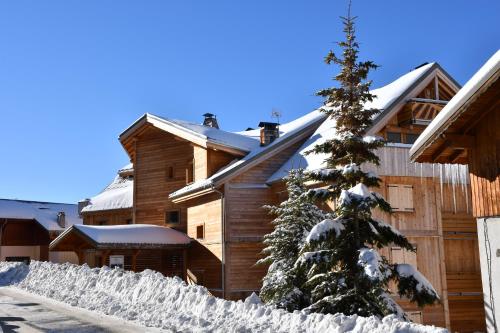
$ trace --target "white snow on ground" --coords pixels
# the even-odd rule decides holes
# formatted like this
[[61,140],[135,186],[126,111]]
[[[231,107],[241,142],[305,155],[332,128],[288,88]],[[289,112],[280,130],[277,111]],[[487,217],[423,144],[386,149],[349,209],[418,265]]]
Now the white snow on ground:
[[137,244],[189,244],[191,240],[187,235],[171,228],[155,225],[143,224],[121,225],[101,226],[77,224],[73,226],[98,243],[105,243],[109,244],[114,243]]
[[57,222],[57,216],[59,212],[65,212],[65,226],[67,227],[82,222],[78,215],[78,207],[74,204],[55,203],[19,200],[0,199],[0,218],[20,219],[35,220],[46,229],[52,231],[56,231],[65,230]]
[[[85,265],[59,264],[32,261],[29,267],[29,271],[23,280],[14,285],[31,293],[54,299],[71,305],[137,322],[147,326],[157,327],[178,332],[288,332],[379,333],[394,332],[417,333],[446,332],[445,329],[415,324],[402,321],[393,316],[389,316],[380,320],[375,317],[368,318],[355,316],[314,314],[308,315],[298,312],[291,313],[257,303],[254,296],[244,302],[228,301],[211,296],[205,287],[186,284],[178,278],[167,278],[159,273],[148,270],[140,273],[129,272],[117,269],[101,268],[92,269]],[[10,269],[27,270],[23,263],[9,263],[1,262],[0,267],[0,280],[5,279],[3,274]]]
[[[119,175],[117,175],[111,184],[110,184],[100,193],[90,199],[89,205],[83,208],[81,212],[87,212],[120,209],[131,208],[133,204],[133,179],[129,178],[124,178]],[[129,164],[118,172],[125,171]]]

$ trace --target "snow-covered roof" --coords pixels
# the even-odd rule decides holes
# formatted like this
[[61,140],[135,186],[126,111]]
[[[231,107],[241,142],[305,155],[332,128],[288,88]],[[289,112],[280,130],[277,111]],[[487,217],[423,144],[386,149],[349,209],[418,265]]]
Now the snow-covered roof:
[[133,133],[135,129],[147,123],[151,124],[160,129],[202,146],[217,148],[223,150],[239,151],[241,153],[246,153],[252,150],[260,144],[259,140],[253,137],[236,133],[229,132],[215,128],[203,125],[180,120],[176,120],[158,116],[152,114],[146,113],[120,135],[120,139],[122,142]]
[[[245,156],[239,160],[223,168],[207,179],[195,182],[176,191],[170,194],[170,198],[180,197],[189,193],[216,186],[223,181],[224,178],[230,175],[234,175],[236,171],[241,171],[246,167],[250,167],[258,160],[265,157],[267,153],[271,153],[275,149],[285,143],[298,138],[302,134],[308,134],[307,129],[317,125],[326,118],[325,114],[318,110],[315,110],[297,119],[286,124],[280,125],[280,137],[266,146],[260,146],[260,144]],[[255,135],[252,133],[244,134],[250,136]],[[253,132],[251,131],[246,131],[240,133]]]
[[500,67],[500,50],[498,50],[472,77],[457,93],[439,113],[431,123],[418,138],[410,150],[410,155],[412,159],[417,158],[441,133],[445,131],[452,122],[458,118],[478,91],[484,89],[486,85],[495,81],[494,77],[498,78]]
[[57,222],[57,217],[58,213],[63,212],[65,213],[65,226],[67,227],[82,222],[78,215],[78,208],[76,204],[55,203],[45,202],[4,199],[0,199],[0,218],[35,220],[46,229],[50,231],[59,231],[64,230]]
[[119,225],[100,226],[77,224],[72,227],[77,229],[98,244],[148,244],[171,245],[177,245],[188,244],[192,241],[186,234],[168,227],[155,225],[145,224]]
[[[130,177],[122,177],[118,174],[111,184],[110,184],[99,194],[91,198],[89,204],[82,209],[82,212],[91,212],[109,210],[133,208],[133,179]],[[118,172],[122,172],[123,168]]]
[[[373,120],[376,122],[390,114],[396,104],[407,96],[417,83],[439,66],[437,63],[431,63],[420,67],[400,77],[387,85],[370,91],[376,96],[373,101],[366,103],[365,109],[377,108],[383,111]],[[310,150],[315,146],[335,137],[335,121],[330,118],[324,120],[324,121],[305,143],[266,181],[270,183],[280,180],[287,175],[289,171],[295,168],[301,168],[312,171],[325,167],[324,162],[326,155],[320,154],[312,154],[306,155],[305,153]]]

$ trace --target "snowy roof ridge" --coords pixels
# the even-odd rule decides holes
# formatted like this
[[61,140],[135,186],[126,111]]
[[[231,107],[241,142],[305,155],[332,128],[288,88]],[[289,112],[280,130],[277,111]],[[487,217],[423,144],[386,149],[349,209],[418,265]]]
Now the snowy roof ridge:
[[146,113],[119,135],[121,142],[133,133],[135,129],[146,123],[149,123],[160,129],[187,140],[205,147],[213,146],[215,148],[219,148],[223,150],[235,151],[239,153],[247,153],[259,145],[259,141],[253,138],[236,133],[226,131],[212,127],[181,120],[176,120],[163,117],[148,113]]
[[90,212],[132,208],[133,204],[133,179],[130,177],[123,177],[119,174],[126,170],[131,170],[131,164],[129,164],[119,170],[113,181],[108,185],[98,194],[90,198],[89,204],[82,209],[82,212]]
[[34,220],[47,230],[52,231],[58,231],[65,230],[57,223],[57,217],[58,213],[63,212],[65,213],[65,224],[68,226],[82,222],[78,214],[78,208],[76,204],[61,203],[37,201],[10,199],[0,199],[0,218],[15,219]]
[[317,109],[301,117],[283,125],[288,130],[284,134],[267,146],[258,146],[248,154],[241,159],[223,168],[210,177],[206,179],[195,182],[171,193],[168,198],[176,198],[191,193],[217,186],[224,181],[224,179],[242,170],[246,167],[251,167],[252,163],[256,163],[263,157],[289,142],[295,142],[294,139],[299,139],[303,135],[307,135],[312,127],[316,126],[326,118],[326,115]]
[[[443,70],[438,63],[433,62],[417,68],[403,75],[386,85],[369,91],[376,96],[373,101],[365,104],[365,109],[374,108],[382,110],[374,120],[374,125],[390,115],[396,105],[402,100],[426,77],[432,73],[435,69],[439,69],[455,83],[454,79]],[[335,119],[327,118],[310,137],[267,181],[268,184],[278,181],[285,177],[291,169],[302,168],[312,171],[321,168],[326,157],[324,154],[314,154],[306,155],[305,153],[319,144],[335,137]]]
[[464,111],[468,103],[473,96],[487,85],[493,83],[495,75],[498,78],[500,70],[500,50],[497,50],[488,60],[467,82],[448,103],[438,114],[428,127],[423,132],[418,138],[410,150],[410,158],[413,159],[417,158],[427,146],[431,144],[434,139],[447,128],[446,123],[455,119]]

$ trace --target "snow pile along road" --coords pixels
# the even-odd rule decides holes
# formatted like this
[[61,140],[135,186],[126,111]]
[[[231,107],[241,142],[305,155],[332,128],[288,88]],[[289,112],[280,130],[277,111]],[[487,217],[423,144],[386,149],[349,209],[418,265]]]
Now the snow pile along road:
[[354,316],[313,314],[306,315],[299,312],[291,313],[260,304],[258,297],[250,297],[244,302],[228,301],[211,296],[205,287],[188,285],[178,278],[168,278],[159,273],[149,270],[140,273],[136,273],[104,267],[92,269],[85,265],[59,264],[32,261],[29,267],[21,263],[0,263],[0,281],[5,283],[12,278],[12,284],[21,289],[79,307],[137,322],[147,326],[160,327],[168,330],[184,332],[204,332],[208,331],[221,332],[297,332],[378,333],[394,332],[415,333],[447,332],[444,329],[404,322],[390,316],[380,320],[374,317],[367,318]]

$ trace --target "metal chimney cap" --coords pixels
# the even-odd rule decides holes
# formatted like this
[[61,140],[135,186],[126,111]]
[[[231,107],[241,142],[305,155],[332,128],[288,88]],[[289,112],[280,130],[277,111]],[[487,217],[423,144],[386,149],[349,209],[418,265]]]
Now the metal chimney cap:
[[210,113],[207,113],[203,114],[204,117],[209,118],[214,118],[217,116],[214,114]]

